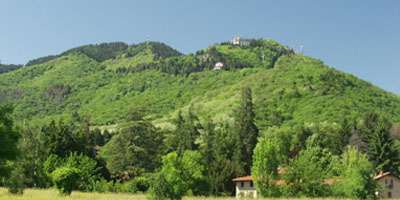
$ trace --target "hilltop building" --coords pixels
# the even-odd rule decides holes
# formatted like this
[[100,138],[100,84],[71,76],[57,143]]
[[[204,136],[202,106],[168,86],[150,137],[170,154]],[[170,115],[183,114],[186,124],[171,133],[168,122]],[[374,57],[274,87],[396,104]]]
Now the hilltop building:
[[230,42],[233,45],[244,46],[248,46],[250,45],[250,41],[252,40],[244,38],[243,38],[239,36],[234,37]]

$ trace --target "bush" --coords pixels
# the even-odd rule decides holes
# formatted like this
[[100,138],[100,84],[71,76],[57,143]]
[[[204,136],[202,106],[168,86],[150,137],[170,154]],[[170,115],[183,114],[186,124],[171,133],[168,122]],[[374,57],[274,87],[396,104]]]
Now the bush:
[[16,168],[16,169],[12,171],[10,178],[8,179],[6,183],[6,187],[8,188],[8,192],[12,194],[22,195],[24,190],[24,183],[25,177],[23,173],[21,168]]
[[79,176],[80,177],[79,181],[75,183],[76,185],[76,189],[82,191],[87,191],[85,192],[93,191],[93,188],[96,181],[100,179],[100,169],[101,168],[97,167],[97,162],[89,157],[82,154],[78,155],[77,153],[72,153],[68,158],[66,162],[66,166],[73,167],[80,169]]
[[80,178],[79,176],[80,172],[80,170],[76,168],[72,167],[60,167],[51,173],[51,177],[56,187],[59,191],[62,194],[66,195],[70,195],[75,186],[76,182],[78,182]]
[[121,184],[117,184],[118,188],[117,189],[118,192],[125,193],[136,193],[138,190],[136,184],[137,183],[133,180],[129,181],[128,181]]
[[164,174],[161,170],[160,172],[154,174],[151,179],[150,182],[150,190],[149,188],[150,199],[157,200],[163,200],[169,198],[174,199],[175,196],[175,200],[176,198],[176,197],[173,193],[173,188],[169,186],[169,184],[165,176],[165,172]]
[[142,192],[146,192],[149,188],[149,180],[145,177],[137,177],[132,181],[135,181],[136,186],[138,191]]
[[379,190],[379,185],[375,179],[371,176],[371,172],[373,172],[373,164],[368,161],[368,156],[360,152],[357,148],[349,146],[348,151],[343,154],[340,165],[338,169],[342,181],[336,183],[333,188],[334,192],[334,196],[341,198],[362,199],[377,199],[375,192]]
[[[44,170],[53,180],[54,184],[56,184],[54,181],[54,172],[60,169],[64,169],[61,171],[67,173],[66,169],[79,169],[77,171],[79,179],[77,179],[71,187],[72,187],[71,191],[74,190],[86,191],[86,192],[94,190],[95,185],[100,178],[100,174],[99,173],[100,169],[97,165],[96,161],[82,154],[71,153],[68,158],[63,159],[58,157],[57,155],[50,155],[44,164]],[[73,172],[69,170],[68,173]],[[97,187],[101,187],[99,184]]]
[[165,199],[178,200],[182,198],[185,194],[192,194],[197,195],[203,193],[202,189],[205,188],[204,166],[201,162],[201,154],[196,151],[192,151],[186,150],[182,157],[178,157],[178,155],[176,152],[170,153],[163,157],[163,166],[160,172],[154,174],[150,182],[150,190],[151,198],[158,200]]
[[96,181],[93,186],[93,191],[100,193],[102,193],[109,192],[108,187],[108,182],[104,179],[103,178],[101,179]]

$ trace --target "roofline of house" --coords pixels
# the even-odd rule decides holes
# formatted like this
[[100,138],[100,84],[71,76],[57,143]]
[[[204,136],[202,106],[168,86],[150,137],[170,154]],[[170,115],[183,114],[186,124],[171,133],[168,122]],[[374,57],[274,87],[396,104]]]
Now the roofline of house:
[[391,175],[400,180],[400,177],[390,172],[384,172],[386,173],[381,172],[380,174],[374,176],[374,179],[377,180],[378,180],[384,177]]

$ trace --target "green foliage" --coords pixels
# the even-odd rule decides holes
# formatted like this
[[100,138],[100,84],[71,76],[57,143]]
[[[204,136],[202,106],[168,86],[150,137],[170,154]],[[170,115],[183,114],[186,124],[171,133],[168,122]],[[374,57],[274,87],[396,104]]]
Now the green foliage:
[[79,175],[82,171],[77,168],[73,167],[61,167],[56,169],[56,170],[52,172],[51,177],[57,189],[59,190],[60,194],[69,195],[70,195],[72,191],[75,187],[76,182],[79,180]]
[[347,152],[344,153],[339,164],[338,171],[341,181],[337,181],[334,186],[334,194],[336,197],[356,199],[376,199],[377,197],[375,193],[379,189],[377,181],[372,177],[371,173],[373,170],[373,165],[368,160],[367,156],[358,151],[357,148],[349,147]]
[[250,174],[252,163],[252,159],[253,151],[256,145],[257,141],[258,133],[258,129],[254,122],[255,114],[253,108],[251,89],[246,87],[242,89],[242,94],[240,107],[238,108],[236,117],[235,118],[235,130],[236,128],[235,134],[236,146],[234,156],[235,161],[243,166],[244,171],[248,174]]
[[[399,121],[398,108],[400,104],[399,98],[355,77],[327,67],[321,61],[300,55],[289,53],[277,54],[284,48],[272,42],[263,42],[265,50],[261,46],[247,47],[240,47],[228,45],[220,45],[205,50],[198,56],[193,55],[165,58],[152,62],[154,55],[150,49],[150,44],[143,44],[128,48],[128,53],[124,53],[102,63],[98,63],[83,53],[65,55],[41,64],[19,69],[0,76],[0,104],[14,102],[16,121],[22,121],[23,116],[31,116],[34,122],[62,119],[67,124],[77,120],[76,116],[90,115],[92,125],[103,125],[119,123],[122,115],[132,102],[145,102],[153,119],[163,119],[160,123],[164,124],[176,116],[177,109],[186,109],[191,103],[199,112],[199,119],[211,118],[217,122],[227,120],[232,122],[232,107],[236,106],[241,87],[248,86],[253,90],[255,121],[260,130],[265,130],[271,126],[288,126],[292,123],[339,123],[345,117],[358,120],[366,113],[366,108],[377,108],[378,113],[383,113],[395,121]],[[232,59],[237,61],[231,63],[249,63],[255,68],[231,67],[225,62],[226,69],[217,72],[212,69],[216,62]],[[131,66],[134,73],[117,73],[116,69]],[[270,59],[274,67],[270,70],[266,61]],[[264,52],[265,61],[263,65],[261,57]],[[267,54],[263,51],[269,51],[276,54]]]
[[12,106],[8,105],[4,105],[6,106],[0,106],[0,162],[0,177],[6,177],[10,174],[10,170],[7,166],[7,161],[14,160],[16,159],[18,152],[17,145],[16,145],[20,136],[20,135],[15,129],[11,115],[13,111],[13,110]]
[[149,189],[150,185],[149,186],[149,181],[147,177],[143,177],[143,176],[141,177],[136,177],[130,182],[134,182],[131,184],[134,184],[136,189],[136,191],[145,192]]
[[277,171],[280,164],[280,160],[281,156],[279,154],[279,148],[278,143],[271,139],[267,138],[261,138],[254,150],[253,159],[252,176],[255,183],[256,187],[260,193],[264,197],[277,197],[281,195],[279,189],[275,183],[277,179],[278,175]]
[[155,58],[153,59],[157,60],[165,58],[177,56],[181,56],[182,54],[176,50],[162,43],[158,42],[150,42],[151,50],[155,55]]
[[21,138],[18,142],[18,147],[22,153],[23,152],[16,163],[22,170],[22,172],[25,176],[24,184],[25,183],[27,187],[38,187],[42,188],[44,187],[48,187],[51,182],[50,178],[46,173],[44,169],[44,164],[48,157],[48,147],[45,143],[45,138],[47,135],[42,131],[40,127],[26,123],[19,128],[21,134]]
[[93,191],[101,193],[109,192],[116,193],[129,193],[133,194],[141,192],[141,193],[146,192],[149,188],[149,181],[147,177],[135,177],[134,179],[120,183],[122,182],[119,180],[114,183],[112,180],[108,182],[104,179],[97,180],[94,184],[93,187]]
[[64,52],[62,54],[54,56],[49,56],[36,59],[30,61],[25,65],[28,66],[35,65],[44,63],[62,56],[73,54],[81,53],[86,55],[91,58],[99,62],[102,62],[109,59],[114,58],[119,54],[128,48],[128,47],[129,46],[124,43],[120,42],[116,42],[112,43],[104,43],[97,45],[87,45],[79,47],[74,48]]
[[174,120],[174,124],[176,128],[171,134],[167,135],[166,144],[170,151],[177,151],[178,155],[182,155],[187,150],[198,150],[199,146],[196,142],[200,135],[200,131],[202,128],[198,118],[194,114],[191,107],[189,107],[188,115],[186,117],[182,116],[182,112],[180,111],[178,112],[177,119]]
[[[377,170],[383,169],[397,172],[397,148],[387,135],[391,122],[399,122],[400,98],[355,77],[324,65],[322,61],[298,54],[272,40],[251,40],[250,46],[216,45],[189,55],[184,55],[161,43],[151,42],[134,45],[115,43],[82,46],[57,55],[31,62],[31,66],[8,72],[0,75],[0,107],[12,102],[15,106],[14,118],[19,126],[22,137],[18,142],[18,147],[24,154],[15,162],[8,162],[15,158],[17,134],[10,120],[10,112],[3,108],[0,123],[0,143],[11,146],[0,150],[0,168],[7,166],[21,167],[25,185],[29,187],[49,187],[52,173],[61,167],[78,168],[80,161],[67,167],[67,161],[73,152],[97,161],[95,166],[89,159],[84,165],[91,169],[107,166],[101,173],[103,177],[91,179],[89,174],[83,176],[88,184],[74,189],[116,192],[123,191],[131,192],[136,190],[134,181],[109,181],[108,167],[115,176],[127,172],[127,178],[154,172],[161,164],[161,154],[177,151],[177,155],[187,158],[171,158],[155,176],[162,184],[151,183],[153,190],[162,197],[176,198],[183,194],[195,194],[230,195],[234,188],[231,179],[250,173],[251,160],[259,129],[265,140],[271,140],[279,146],[276,158],[280,163],[288,163],[289,172],[285,177],[287,185],[278,188],[289,196],[327,196],[330,191],[320,181],[340,174],[331,167],[348,142],[362,145],[359,139],[371,137],[368,148]],[[357,127],[358,123],[371,108],[388,120],[365,119],[362,126]],[[224,63],[223,70],[212,70],[218,61]],[[200,155],[187,153],[187,150],[198,150]],[[175,180],[170,174],[176,174]],[[190,168],[185,168],[185,161]],[[145,106],[148,112],[143,112]]]
[[374,164],[375,168],[375,172],[383,171],[388,172],[389,171],[396,174],[399,174],[400,160],[400,154],[399,147],[394,141],[394,139],[390,132],[392,125],[387,119],[375,113],[368,113],[365,118],[363,125],[361,127],[361,133],[363,138],[367,145],[368,149],[368,154],[370,159]]
[[80,180],[75,183],[76,188],[81,191],[93,191],[93,185],[100,177],[100,169],[98,166],[96,161],[82,154],[79,154],[75,153],[70,155],[66,161],[65,165],[68,166],[75,167],[81,170],[79,174]]
[[146,172],[151,172],[161,164],[161,153],[163,149],[162,141],[163,137],[162,132],[153,125],[148,119],[144,119],[142,114],[135,108],[131,108],[137,111],[130,111],[128,112],[130,116],[125,119],[130,120],[122,124],[120,132],[111,139],[101,150],[100,155],[106,162],[107,167],[112,174],[121,175],[125,172],[127,172],[131,175],[135,176],[139,176]]
[[167,180],[165,172],[160,171],[160,172],[155,173],[152,177],[150,183],[150,191],[149,189],[150,198],[156,200],[173,199],[180,199],[183,194],[175,194],[175,191],[171,189],[173,187]]
[[231,132],[230,128],[226,126],[219,127],[219,125],[215,124],[210,120],[207,120],[203,126],[204,128],[201,130],[200,141],[199,140],[200,145],[199,149],[202,156],[202,159],[205,166],[206,176],[206,180],[209,187],[209,194],[216,196],[228,196],[233,194],[235,186],[231,179],[233,179],[242,175],[243,175],[243,171],[239,165],[231,160],[233,152],[232,149],[234,149],[234,142]]
[[22,65],[16,65],[12,64],[6,65],[0,63],[0,74],[1,74],[13,71],[18,69],[24,66]]
[[321,147],[321,140],[316,134],[307,139],[307,144],[306,149],[300,151],[299,155],[289,161],[289,164],[285,170],[286,174],[283,175],[286,185],[286,189],[284,194],[290,197],[315,197],[330,196],[330,191],[328,185],[324,184],[325,179],[330,178],[332,175],[334,164],[335,157],[326,149]]
[[56,155],[51,155],[47,160],[44,165],[44,170],[50,175],[52,180],[55,185],[60,191],[60,193],[66,194],[70,194],[73,189],[83,191],[93,191],[96,183],[100,178],[100,174],[99,176],[100,169],[97,165],[96,161],[82,154],[78,155],[77,153],[71,153],[69,157],[65,159],[61,159]]
[[21,167],[17,165],[14,165],[11,173],[10,178],[8,178],[5,184],[8,189],[8,192],[12,194],[22,195],[25,187],[24,182],[26,179],[26,178]]
[[74,48],[66,51],[58,55],[52,55],[31,60],[25,65],[27,66],[38,65],[58,58],[64,56],[72,54],[83,54],[99,62],[103,62],[110,59],[116,58],[120,56],[127,58],[128,57],[133,57],[141,52],[149,46],[150,46],[151,51],[155,53],[155,59],[158,59],[181,55],[181,53],[162,43],[156,42],[147,43],[143,43],[136,45],[132,45],[130,46],[124,43],[120,42],[113,42],[111,43],[103,43],[96,45],[87,45],[79,47]]
[[183,195],[188,194],[193,194],[198,195],[203,194],[208,190],[203,186],[205,186],[204,165],[201,161],[201,154],[196,151],[185,151],[182,157],[179,159],[177,152],[170,153],[163,157],[163,165],[161,171],[155,174],[151,182],[150,187],[150,194],[152,195],[152,199],[181,199]]

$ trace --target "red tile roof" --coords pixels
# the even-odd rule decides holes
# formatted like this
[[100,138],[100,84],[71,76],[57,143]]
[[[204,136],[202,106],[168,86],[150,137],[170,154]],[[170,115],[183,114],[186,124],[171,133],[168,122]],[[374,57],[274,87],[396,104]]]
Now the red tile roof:
[[[386,173],[381,172],[381,173],[374,176],[374,179],[377,180],[378,180],[386,176],[390,175],[395,176],[395,177],[400,179],[399,177],[395,175],[390,172],[384,172]],[[252,176],[244,176],[246,177],[241,177],[233,179],[233,180],[231,181],[236,182],[253,181]],[[331,179],[326,179],[324,180],[324,184],[331,185],[336,182],[342,181],[342,179],[340,178],[329,178]],[[271,182],[276,184],[277,185],[281,185],[285,184],[285,181],[283,180],[272,180]],[[284,170],[278,170],[281,172],[280,175],[282,172],[285,173]]]
[[392,174],[390,173],[392,172],[384,172],[386,173],[381,172],[381,173],[374,176],[374,179],[377,180],[378,180],[386,176],[391,175],[392,175],[398,178],[396,175]]
[[[236,182],[253,181],[252,176],[244,176],[246,177],[241,177],[233,179],[233,180],[231,181]],[[341,181],[343,179],[337,178],[332,178],[330,179],[326,179],[324,180],[324,184],[331,185],[335,182]],[[285,180],[271,180],[270,183],[274,183],[276,185],[283,185],[285,184]],[[291,184],[293,184],[292,182]]]
[[231,181],[236,182],[242,181],[240,182],[245,181],[252,181],[252,176],[246,176],[244,177],[236,178]]

